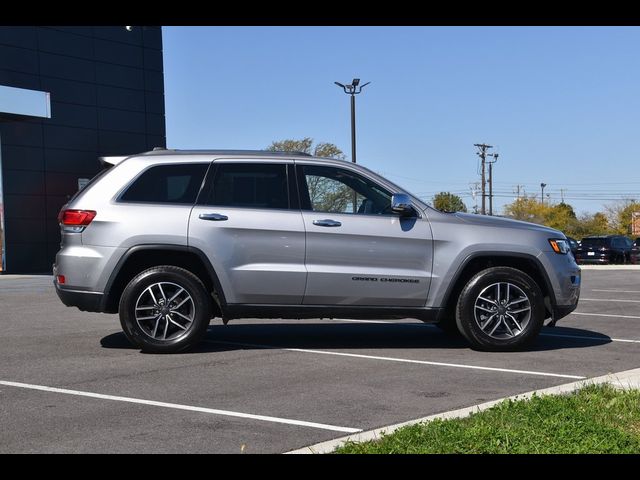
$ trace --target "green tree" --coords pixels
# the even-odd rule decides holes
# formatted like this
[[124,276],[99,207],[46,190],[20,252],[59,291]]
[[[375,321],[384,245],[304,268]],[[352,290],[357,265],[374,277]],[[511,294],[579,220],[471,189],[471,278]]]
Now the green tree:
[[612,229],[606,215],[602,211],[592,215],[586,213],[577,218],[572,206],[563,202],[554,204],[540,202],[534,196],[530,197],[524,196],[505,206],[504,211],[506,216],[516,219],[544,225],[561,231],[570,237],[581,238],[588,235],[595,235],[612,233]]
[[460,197],[456,195],[449,192],[440,192],[433,197],[433,205],[436,209],[447,212],[467,212],[466,206]]
[[603,212],[598,212],[592,215],[585,213],[580,216],[577,220],[576,225],[574,230],[568,234],[578,239],[591,235],[602,235],[612,233],[612,229],[609,224],[607,216]]
[[616,203],[608,205],[605,208],[609,222],[614,233],[625,235],[631,235],[632,212],[640,211],[640,202],[634,199],[626,199]]
[[545,224],[546,221],[549,214],[548,212],[550,208],[548,204],[544,204],[540,202],[533,196],[528,196],[524,195],[504,207],[504,212],[506,216],[519,220],[524,221],[541,224]]
[[573,236],[570,234],[576,230],[577,218],[573,208],[567,203],[562,202],[557,204],[548,206],[544,212],[545,219],[544,224],[550,227],[564,232],[568,235]]
[[[306,177],[311,203],[314,210],[329,212],[345,212],[358,210],[355,206],[361,199],[351,188],[341,182],[321,176],[307,175]],[[340,159],[344,160],[345,156],[341,149],[332,143],[324,142],[315,144],[312,138],[307,137],[302,139],[287,139],[273,142],[266,150],[271,151],[301,152],[320,157]]]
[[306,137],[298,140],[294,139],[287,139],[273,142],[266,150],[271,151],[301,152],[320,157],[333,158],[345,160],[345,155],[339,147],[331,143],[321,142],[314,145],[314,141],[311,137]]

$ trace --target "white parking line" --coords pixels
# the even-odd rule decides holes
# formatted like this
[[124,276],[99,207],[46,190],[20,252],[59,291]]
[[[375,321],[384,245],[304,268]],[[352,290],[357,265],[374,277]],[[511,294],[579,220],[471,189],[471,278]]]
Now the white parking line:
[[596,316],[608,317],[617,318],[638,319],[640,319],[640,316],[622,315],[615,314],[593,313],[573,312],[570,315]]
[[100,394],[91,392],[64,389],[45,386],[6,381],[0,381],[0,385],[57,393],[80,396],[109,400],[167,408],[199,412],[204,413],[263,421],[308,427],[333,431],[351,433],[360,432],[362,429],[351,428],[311,422],[268,416],[251,414],[215,409],[176,404],[126,397]]
[[426,365],[478,370],[514,373],[528,375],[554,377],[578,379],[584,379],[584,376],[569,375],[544,372],[510,369],[459,364],[418,360],[379,356],[348,353],[309,349],[287,348],[269,345],[252,344],[246,343],[209,340],[204,340],[208,343],[244,346],[265,349],[273,349],[296,352],[347,357],[395,362]]
[[640,291],[619,290],[614,289],[593,289],[590,291],[599,292],[605,292],[624,293],[640,293]]
[[582,298],[581,296],[580,301],[597,301],[612,302],[633,303],[640,303],[640,300],[636,300],[616,299],[602,299],[586,298]]

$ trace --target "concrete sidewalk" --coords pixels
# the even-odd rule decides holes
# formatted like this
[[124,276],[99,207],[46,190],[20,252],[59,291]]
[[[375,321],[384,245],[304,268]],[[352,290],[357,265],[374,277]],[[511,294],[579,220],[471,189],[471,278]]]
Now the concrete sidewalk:
[[624,264],[602,265],[598,265],[582,264],[578,266],[583,270],[640,270],[640,264]]
[[383,434],[389,434],[402,427],[431,421],[437,419],[448,419],[463,418],[490,408],[506,400],[522,400],[538,396],[564,394],[570,393],[587,385],[608,383],[617,388],[624,389],[640,389],[640,368],[621,372],[609,374],[602,376],[529,392],[499,399],[473,406],[433,415],[372,430],[361,432],[290,451],[284,453],[294,454],[330,453],[347,442],[362,442],[379,439]]

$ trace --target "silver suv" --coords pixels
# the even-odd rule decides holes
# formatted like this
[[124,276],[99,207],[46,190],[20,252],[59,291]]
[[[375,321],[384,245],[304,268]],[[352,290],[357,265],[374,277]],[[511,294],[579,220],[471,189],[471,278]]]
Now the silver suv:
[[159,150],[126,157],[102,157],[106,168],[62,208],[59,217],[63,240],[53,268],[55,288],[63,304],[94,312],[119,313],[123,331],[131,343],[147,352],[178,352],[201,341],[212,318],[220,317],[224,323],[236,318],[287,318],[416,319],[437,324],[447,331],[460,332],[473,348],[485,350],[513,350],[535,340],[546,318],[551,325],[577,307],[581,275],[563,233],[538,225],[494,217],[437,211],[390,181],[361,166],[339,160],[317,158],[300,153],[253,151],[189,151]]

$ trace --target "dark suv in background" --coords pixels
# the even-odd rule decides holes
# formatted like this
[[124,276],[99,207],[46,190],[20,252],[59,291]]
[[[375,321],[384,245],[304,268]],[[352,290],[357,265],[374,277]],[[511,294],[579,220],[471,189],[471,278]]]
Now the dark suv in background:
[[636,264],[640,263],[640,238],[636,238],[632,246],[630,254],[630,261],[632,264]]
[[622,235],[609,235],[605,236],[594,236],[584,237],[576,251],[575,257],[577,263],[594,263],[599,264],[622,263],[626,263],[630,261],[632,243],[630,239]]

